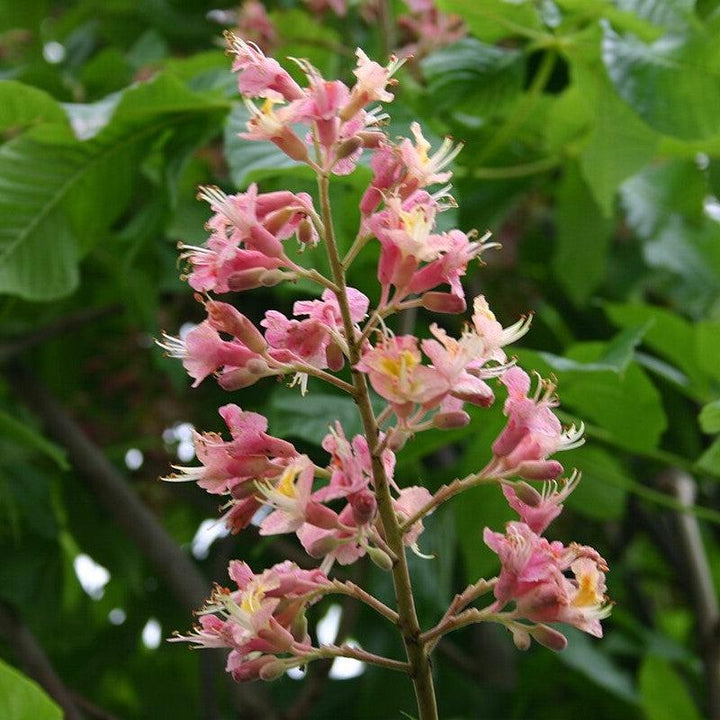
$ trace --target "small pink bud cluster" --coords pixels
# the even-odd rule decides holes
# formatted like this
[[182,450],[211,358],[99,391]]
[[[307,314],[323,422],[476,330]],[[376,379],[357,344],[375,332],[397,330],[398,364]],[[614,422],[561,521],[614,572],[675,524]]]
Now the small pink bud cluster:
[[[309,194],[284,191],[260,193],[255,185],[233,196],[208,186],[199,194],[213,209],[206,245],[182,248],[190,267],[189,280],[208,316],[181,339],[165,335],[162,347],[181,360],[196,386],[212,374],[226,391],[240,390],[266,378],[292,375],[304,394],[312,376],[351,396],[359,408],[365,433],[349,438],[340,423],[330,418],[322,445],[328,460],[320,465],[289,442],[269,434],[266,418],[230,403],[219,409],[231,439],[216,433],[196,433],[194,438],[199,467],[178,467],[170,480],[188,480],[225,499],[222,519],[234,534],[254,523],[265,536],[294,533],[309,557],[321,563],[317,571],[304,571],[286,562],[255,576],[244,563],[232,562],[229,571],[239,590],[216,589],[194,634],[177,638],[197,645],[231,647],[228,669],[237,680],[277,677],[289,668],[329,654],[309,643],[305,620],[306,606],[328,592],[352,593],[395,622],[399,614],[362,591],[343,588],[326,576],[336,562],[344,566],[366,556],[409,586],[405,553],[408,547],[417,552],[425,516],[458,492],[483,482],[497,482],[522,520],[509,524],[504,535],[485,529],[485,541],[499,556],[503,569],[494,585],[495,603],[484,611],[460,611],[479,595],[463,593],[424,643],[431,643],[455,622],[487,620],[506,624],[519,648],[534,640],[560,650],[565,636],[542,623],[558,620],[598,636],[609,607],[604,595],[606,562],[591,548],[548,541],[541,536],[579,480],[577,475],[557,484],[564,467],[550,456],[583,443],[582,429],[564,428],[552,410],[558,404],[552,383],[541,379],[532,395],[530,378],[505,351],[529,330],[529,316],[503,328],[483,296],[474,297],[471,317],[456,338],[432,322],[428,338],[394,334],[386,324],[391,315],[412,307],[445,314],[465,313],[467,303],[461,282],[469,263],[491,245],[461,230],[435,231],[436,215],[453,203],[448,186],[431,195],[426,188],[450,180],[449,166],[461,148],[446,139],[434,154],[417,123],[411,125],[413,138],[392,142],[378,125],[378,112],[365,106],[394,99],[387,89],[398,62],[381,67],[358,49],[354,87],[326,80],[305,61],[298,61],[309,82],[303,88],[276,62],[252,45],[229,34],[240,90],[251,114],[244,139],[271,141],[295,161],[307,164],[318,176],[320,214]],[[484,409],[495,401],[494,385],[505,386],[507,424],[493,444],[491,458],[483,470],[431,493],[425,487],[395,481],[396,454],[412,436],[426,430],[459,428],[471,422],[466,404]],[[344,259],[338,255],[328,189],[331,175],[351,172],[362,152],[369,153],[372,178],[359,202],[360,228]],[[292,317],[270,308],[258,323],[210,295],[244,291],[300,278],[317,284],[321,297],[294,302]],[[346,283],[346,272],[358,254],[371,241],[379,242],[377,303]],[[320,245],[327,252],[332,278],[289,258],[284,244],[294,236],[305,249]],[[369,386],[386,404],[376,417],[372,408]],[[541,492],[525,481],[549,481]],[[489,589],[494,582],[481,580],[476,587]]]

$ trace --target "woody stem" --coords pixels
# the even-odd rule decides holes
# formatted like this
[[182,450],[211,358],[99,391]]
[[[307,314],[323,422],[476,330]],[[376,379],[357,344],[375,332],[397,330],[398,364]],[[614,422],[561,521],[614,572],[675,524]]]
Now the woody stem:
[[370,452],[374,486],[380,516],[387,544],[395,555],[392,571],[398,612],[398,621],[414,686],[420,720],[438,720],[436,700],[429,658],[423,641],[416,611],[402,533],[393,508],[389,482],[383,465],[378,426],[371,404],[368,385],[364,374],[355,368],[360,359],[360,347],[350,313],[345,275],[335,238],[329,195],[329,175],[321,172],[318,176],[318,183],[323,224],[325,229],[325,244],[334,282],[338,288],[337,296],[348,346],[356,402],[358,406]]

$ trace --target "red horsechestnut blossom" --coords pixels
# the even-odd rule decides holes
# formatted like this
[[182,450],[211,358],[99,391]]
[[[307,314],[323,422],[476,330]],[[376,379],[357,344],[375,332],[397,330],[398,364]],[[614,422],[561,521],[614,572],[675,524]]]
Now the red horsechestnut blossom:
[[[550,542],[536,534],[523,522],[508,522],[505,535],[485,529],[484,542],[499,555],[502,564],[499,579],[494,589],[499,610],[512,600],[515,604],[515,616],[534,621],[558,621],[567,623],[598,637],[602,636],[601,620],[609,615],[610,607],[604,594],[606,563],[593,548],[573,544],[567,548],[557,541]],[[570,569],[574,577],[569,580],[564,573]]]
[[[307,82],[301,83],[254,45],[229,35],[239,89],[250,114],[244,141],[268,141],[318,176],[317,206],[310,194],[283,189],[262,194],[255,183],[234,195],[206,186],[199,196],[210,204],[209,237],[203,247],[181,246],[190,284],[208,316],[181,339],[165,335],[162,347],[182,361],[195,386],[213,374],[224,391],[236,391],[272,377],[300,387],[303,396],[322,381],[346,400],[359,411],[361,433],[329,415],[324,438],[300,432],[307,455],[285,439],[268,434],[268,419],[230,402],[219,409],[232,439],[213,432],[194,433],[198,467],[178,467],[169,480],[189,480],[222,499],[222,520],[234,534],[255,523],[261,535],[294,535],[317,569],[306,571],[287,561],[255,575],[244,562],[232,561],[228,570],[238,589],[216,588],[192,633],[175,638],[202,647],[230,648],[227,669],[237,681],[277,678],[290,668],[321,658],[348,656],[407,672],[414,678],[419,708],[435,708],[428,654],[444,634],[471,622],[491,621],[505,625],[521,649],[534,640],[559,651],[566,637],[542,623],[561,621],[598,637],[611,606],[605,595],[606,562],[593,548],[547,540],[541,537],[579,481],[579,472],[557,482],[564,469],[553,454],[582,444],[583,426],[564,428],[552,410],[558,405],[553,382],[539,380],[537,391],[507,349],[529,331],[530,314],[504,328],[483,295],[474,298],[471,316],[457,335],[429,321],[427,333],[394,333],[396,313],[414,308],[451,315],[467,311],[463,281],[472,261],[493,245],[473,231],[436,229],[437,215],[455,204],[447,185],[432,193],[425,188],[448,182],[460,145],[446,138],[434,152],[417,122],[410,124],[412,137],[391,141],[381,126],[381,110],[370,103],[391,103],[399,62],[393,58],[383,67],[358,49],[352,87],[324,77],[304,59],[295,61]],[[423,632],[415,608],[406,550],[419,551],[427,517],[454,495],[480,484],[499,484],[508,503],[521,517],[499,533],[485,527],[484,541],[500,558],[499,578],[478,581],[456,597],[435,627]],[[483,469],[439,487],[435,493],[406,477],[416,463],[396,465],[396,455],[413,436],[427,430],[461,428],[494,402],[497,385],[506,386],[505,427],[487,452],[491,457]],[[307,631],[306,607],[333,591],[356,597],[400,629],[408,661],[402,662],[345,646],[313,646]],[[343,258],[331,208],[331,176],[352,173],[362,153],[368,153],[372,179],[359,200],[359,227]],[[294,301],[291,317],[272,307],[257,324],[231,304],[212,297],[302,279],[316,288],[314,296]],[[393,576],[397,611],[357,586],[327,578],[335,564],[351,564],[366,556]],[[348,271],[368,243],[379,243],[377,286],[362,285],[367,294],[348,285]],[[440,22],[440,16],[428,0],[410,2],[417,21]],[[492,587],[495,599],[484,609],[466,608]],[[293,237],[306,252],[296,261],[285,250]],[[316,262],[315,252],[325,251],[327,263]],[[526,481],[549,481],[538,490]]]

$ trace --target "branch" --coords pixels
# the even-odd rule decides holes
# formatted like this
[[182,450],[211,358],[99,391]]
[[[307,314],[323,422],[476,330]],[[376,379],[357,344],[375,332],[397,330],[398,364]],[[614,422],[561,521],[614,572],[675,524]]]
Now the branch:
[[697,631],[705,669],[709,717],[720,718],[720,611],[706,552],[702,540],[697,518],[688,511],[694,506],[697,490],[693,477],[677,469],[669,469],[660,478],[660,482],[681,505],[688,508],[687,512],[676,513],[676,524],[680,548],[689,578],[689,591],[694,608],[694,614],[697,621]]
[[23,336],[4,340],[0,344],[0,362],[11,360],[24,352],[57,336],[80,327],[89,323],[121,311],[122,305],[114,304],[105,307],[89,309],[68,315]]
[[14,651],[28,675],[37,681],[58,704],[63,709],[65,720],[83,720],[84,716],[80,711],[72,694],[57,674],[35,637],[19,616],[5,603],[0,603],[0,633],[8,642],[10,646]]

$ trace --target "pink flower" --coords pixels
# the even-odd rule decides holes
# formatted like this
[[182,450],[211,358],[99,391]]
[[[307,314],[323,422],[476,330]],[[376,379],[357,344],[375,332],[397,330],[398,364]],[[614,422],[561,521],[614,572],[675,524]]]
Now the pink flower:
[[311,319],[301,321],[288,319],[281,312],[270,310],[265,313],[265,319],[261,321],[261,325],[267,329],[265,335],[270,347],[270,354],[281,362],[291,362],[296,359],[320,369],[328,368],[327,351],[331,339],[326,326],[317,320]]
[[384,67],[373,61],[359,48],[356,51],[357,61],[357,67],[353,72],[357,79],[356,83],[353,88],[347,105],[342,109],[341,116],[342,120],[349,120],[361,109],[371,102],[391,102],[394,96],[385,89],[391,81],[391,77],[403,62],[392,57],[388,66]]
[[562,511],[564,501],[577,486],[579,479],[579,474],[575,473],[569,480],[562,480],[559,489],[557,482],[547,483],[543,488],[542,494],[538,493],[528,486],[525,493],[518,493],[512,484],[506,483],[502,485],[503,492],[511,507],[520,515],[522,522],[529,526],[533,532],[541,534],[548,526]]
[[493,451],[503,477],[514,474],[531,479],[554,479],[564,470],[559,462],[547,460],[548,456],[558,451],[576,447],[584,442],[582,437],[583,427],[564,430],[552,410],[558,403],[554,395],[555,386],[547,381],[541,381],[533,398],[529,397],[530,381],[528,375],[518,367],[512,367],[504,373],[502,380],[508,389],[508,398],[505,403],[504,412],[508,419],[508,423],[493,445]]
[[247,123],[247,130],[238,136],[244,139],[258,141],[268,140],[272,142],[290,158],[299,162],[308,162],[309,157],[306,143],[293,131],[291,124],[296,121],[295,107],[291,106],[282,107],[275,111],[274,106],[279,101],[269,98],[259,108],[249,100],[245,100],[245,104],[250,114],[250,118]]
[[459,279],[465,275],[469,262],[480,255],[487,246],[483,244],[484,238],[479,241],[471,241],[468,235],[457,229],[433,237],[439,251],[438,257],[414,274],[408,288],[409,292],[419,294],[443,284],[449,285],[452,293],[458,297],[463,298],[465,294]]
[[[313,496],[315,500],[325,501],[351,497],[369,488],[372,482],[372,467],[370,453],[366,438],[357,434],[350,443],[346,438],[341,425],[338,421],[323,440],[322,447],[331,454],[331,476],[329,484],[315,492]],[[392,485],[395,463],[395,455],[386,448],[381,456],[386,476]]]
[[[343,322],[337,297],[333,291],[327,289],[322,292],[321,300],[297,301],[292,308],[295,316],[307,315],[311,319],[317,320],[339,330],[343,330]],[[352,287],[347,287],[347,297],[350,310],[351,320],[355,323],[362,321],[367,315],[369,300],[367,296]]]
[[287,465],[279,479],[256,483],[264,504],[274,509],[260,524],[260,535],[270,535],[293,532],[299,528],[306,520],[306,510],[312,491],[314,475],[314,466],[307,456],[301,455]]
[[438,371],[422,365],[420,352],[417,346],[418,340],[413,336],[385,337],[381,344],[366,351],[357,365],[357,369],[367,373],[374,390],[391,403],[398,415],[405,416],[416,403],[428,407],[438,404],[450,389],[446,381]]
[[[605,597],[604,571],[608,568],[601,556],[591,548],[575,545],[565,548],[560,542],[550,542],[536,534],[524,523],[509,522],[504,535],[484,529],[484,542],[499,556],[502,570],[493,592],[501,607],[511,601],[515,602],[517,615],[532,621],[544,622],[555,621],[565,622],[599,637],[603,635],[599,621],[611,612]],[[575,580],[568,580],[564,574],[569,569],[575,574]]]
[[370,527],[366,524],[357,524],[354,517],[355,513],[351,504],[347,504],[338,517],[338,528],[332,529],[323,528],[306,523],[298,529],[297,536],[308,554],[315,558],[323,558],[321,569],[327,573],[335,561],[343,565],[352,564],[367,553],[368,543],[367,537]]
[[363,215],[368,215],[374,211],[386,195],[388,190],[400,181],[404,169],[396,147],[384,140],[373,155],[370,164],[374,174],[371,184],[365,192],[360,203],[360,208]]
[[406,175],[403,181],[403,196],[406,196],[420,188],[424,188],[431,184],[445,183],[451,178],[452,172],[444,170],[455,158],[462,149],[462,145],[453,146],[452,141],[448,138],[444,139],[439,149],[433,155],[428,154],[432,145],[424,138],[419,123],[413,122],[410,127],[412,133],[415,139],[415,145],[408,139],[404,139],[399,146],[400,155],[406,167]]
[[483,343],[474,333],[466,329],[459,340],[449,337],[444,330],[434,324],[429,328],[436,339],[423,339],[422,344],[423,350],[433,363],[433,368],[445,379],[451,396],[465,402],[469,402],[482,407],[490,406],[494,399],[494,392],[478,375],[487,359],[482,355]]
[[206,607],[201,612],[199,624],[188,636],[178,636],[172,640],[189,642],[201,647],[231,647],[227,669],[238,682],[263,677],[263,668],[277,660],[276,655],[288,653],[295,655],[311,649],[306,631],[302,630],[304,622],[298,622],[304,615],[306,607],[320,598],[331,586],[325,574],[318,570],[302,570],[289,561],[281,563],[256,576],[244,562],[230,561],[229,574],[238,586],[236,592],[217,586]]
[[279,64],[276,60],[266,57],[262,51],[255,45],[247,42],[229,32],[225,34],[231,52],[235,57],[232,70],[239,73],[238,82],[240,93],[248,97],[262,97],[292,101],[303,97],[303,91],[291,77]]
[[296,104],[293,109],[295,120],[307,123],[314,123],[317,129],[319,143],[326,149],[331,148],[338,140],[341,121],[339,117],[340,111],[348,102],[350,95],[349,89],[340,81],[325,81],[315,70],[308,67],[310,83],[310,87],[304,99]]
[[218,433],[194,433],[195,450],[201,465],[197,467],[173,467],[183,475],[166,479],[194,481],[201,487],[213,494],[223,494],[233,491],[240,484],[250,479],[274,477],[283,472],[283,460],[298,457],[297,451],[291,443],[267,434],[267,419],[257,413],[242,411],[235,403],[220,407],[219,412],[230,431],[233,440],[225,442]]
[[[330,368],[336,371],[344,366],[344,328],[338,302],[334,292],[325,289],[321,300],[299,301],[295,303],[293,309],[296,316],[308,315],[306,320],[289,319],[277,311],[271,310],[266,312],[265,318],[261,323],[267,330],[265,336],[271,348],[270,355],[280,362],[290,362],[295,358],[320,369]],[[347,288],[351,319],[355,324],[366,317],[369,301],[365,295],[352,288]]]
[[219,379],[222,385],[224,380],[229,386],[238,380],[236,371],[242,370],[245,378],[244,386],[252,384],[263,377],[273,374],[262,355],[250,349],[238,340],[224,341],[207,319],[187,333],[184,340],[163,334],[163,343],[158,343],[170,356],[182,359],[184,368],[194,380],[193,387],[197,386],[209,375],[223,368]]

